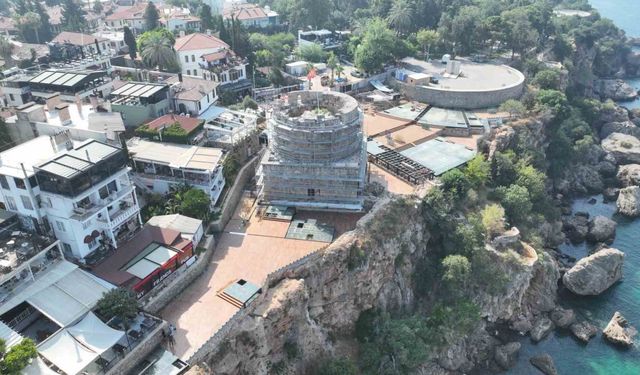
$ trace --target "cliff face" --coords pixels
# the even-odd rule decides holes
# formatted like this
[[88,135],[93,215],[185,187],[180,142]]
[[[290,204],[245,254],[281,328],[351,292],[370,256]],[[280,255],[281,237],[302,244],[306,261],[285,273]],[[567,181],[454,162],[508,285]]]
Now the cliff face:
[[[267,374],[275,368],[282,373],[307,373],[317,359],[329,355],[343,355],[353,347],[349,338],[353,335],[355,323],[362,311],[375,307],[388,311],[417,311],[412,277],[417,259],[429,254],[428,243],[431,235],[425,230],[420,199],[382,198],[358,224],[357,229],[344,235],[316,257],[304,264],[270,279],[261,296],[244,312],[243,318],[233,321],[225,338],[192,373],[239,374]],[[551,257],[538,258],[534,250],[526,246],[530,250],[522,255],[510,250],[497,251],[489,249],[506,273],[509,283],[503,294],[492,297],[479,292],[477,301],[485,318],[490,321],[510,322],[524,316],[530,317],[553,307],[556,292],[557,268]],[[442,352],[436,363],[425,364],[431,373],[450,371],[467,371],[475,365],[493,358],[493,351],[498,341],[483,329],[484,320],[474,332]]]

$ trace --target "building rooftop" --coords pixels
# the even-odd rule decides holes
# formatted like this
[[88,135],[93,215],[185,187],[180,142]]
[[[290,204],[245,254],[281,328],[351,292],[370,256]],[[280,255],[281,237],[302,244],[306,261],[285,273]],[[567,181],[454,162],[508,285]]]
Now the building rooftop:
[[143,98],[147,98],[158,92],[168,86],[164,84],[158,84],[142,82],[131,82],[125,84],[116,90],[110,93],[112,94],[110,95],[117,96],[138,97]]
[[191,239],[199,230],[203,224],[201,220],[178,214],[171,215],[161,215],[152,217],[147,223],[147,225],[179,231],[185,239]]
[[83,46],[94,44],[96,40],[99,42],[108,41],[108,39],[99,36],[95,36],[87,34],[79,33],[75,32],[63,31],[54,38],[53,38],[52,42],[63,43],[69,43],[74,45]]
[[444,139],[437,138],[423,143],[408,149],[401,152],[401,154],[421,164],[427,168],[433,171],[436,176],[439,176],[451,169],[458,167],[466,163],[475,157],[476,152],[464,146],[450,142]]
[[186,131],[188,134],[196,130],[203,120],[197,118],[178,115],[172,114],[168,114],[155,119],[145,125],[150,129],[156,130],[173,125],[173,124],[178,123],[182,129]]
[[[220,84],[217,82],[196,77],[188,76],[183,76],[181,82],[178,76],[173,76],[166,80],[166,83],[171,85],[174,89],[173,97],[178,100],[193,101],[200,101],[202,98],[215,91]],[[215,98],[213,96],[211,100],[212,102]]]
[[18,145],[4,152],[0,153],[0,159],[2,163],[0,166],[0,174],[7,176],[21,178],[25,178],[23,167],[29,177],[35,175],[34,166],[38,165],[67,150],[63,144],[56,144],[52,137],[46,136],[41,136]]
[[261,19],[269,17],[270,11],[256,4],[244,3],[234,4],[224,9],[223,15],[225,19],[235,18],[242,21],[248,20],[252,20]]
[[142,19],[144,16],[144,11],[146,7],[146,3],[139,3],[132,6],[122,6],[117,8],[112,14],[108,15],[105,19],[107,21],[113,21],[133,19]]
[[95,164],[121,152],[121,149],[95,140],[90,140],[38,166],[37,169],[43,171],[68,179],[76,175],[84,172],[92,168]]
[[190,241],[183,239],[180,231],[167,228],[163,228],[150,225],[145,225],[143,229],[128,242],[118,247],[115,253],[96,266],[91,272],[97,276],[115,285],[122,286],[130,286],[146,277],[151,272],[161,266],[170,258],[190,245]]
[[220,39],[214,36],[201,33],[193,33],[179,38],[175,40],[174,49],[179,52],[184,51],[198,50],[213,49],[230,49],[230,46]]
[[144,140],[137,138],[132,138],[127,145],[129,151],[134,159],[168,165],[172,168],[183,168],[210,171],[214,170],[219,164],[223,155],[223,149],[185,145],[154,142]]

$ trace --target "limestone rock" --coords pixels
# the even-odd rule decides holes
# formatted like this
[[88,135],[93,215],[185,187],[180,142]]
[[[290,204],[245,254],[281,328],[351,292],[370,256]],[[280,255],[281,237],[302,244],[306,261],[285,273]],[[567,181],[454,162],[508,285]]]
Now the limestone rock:
[[575,312],[571,309],[565,309],[558,307],[551,312],[550,317],[553,322],[557,327],[562,328],[566,328],[572,325],[576,321]]
[[617,223],[614,221],[604,216],[599,215],[592,218],[589,222],[588,227],[589,229],[586,238],[588,241],[597,243],[598,242],[603,242],[608,244],[612,243],[615,236]]
[[603,331],[603,334],[606,339],[612,343],[618,345],[628,347],[633,345],[633,338],[637,333],[636,329],[630,325],[626,319],[618,312],[615,312],[614,315]]
[[603,190],[603,200],[605,203],[609,202],[613,202],[617,200],[619,195],[620,189],[616,188],[607,188]]
[[596,166],[596,168],[600,174],[604,177],[614,177],[616,174],[617,170],[616,166],[613,162],[606,160],[601,160]]
[[581,321],[583,322],[578,322],[571,324],[570,329],[572,333],[576,338],[585,343],[588,343],[590,339],[596,335],[599,329],[594,325],[586,321]]
[[589,215],[587,214],[576,213],[572,216],[565,219],[563,223],[563,229],[565,232],[567,237],[572,243],[577,244],[583,242],[588,232]]
[[622,278],[622,267],[624,259],[624,253],[614,248],[603,248],[595,253],[578,261],[575,265],[564,274],[563,279],[564,285],[572,292],[579,295],[598,295],[607,289]]
[[638,92],[634,88],[624,81],[620,79],[600,79],[595,82],[594,87],[594,91],[604,99],[611,99],[617,101],[625,101],[634,100],[638,96]]
[[496,349],[495,356],[495,360],[499,366],[506,370],[512,368],[516,363],[521,345],[519,342],[512,342],[505,345],[499,346]]
[[618,198],[616,202],[618,212],[626,216],[633,217],[640,216],[640,187],[636,186],[631,186],[620,190]]
[[531,338],[534,342],[538,342],[545,338],[554,328],[554,324],[550,318],[543,316],[538,319],[535,323],[530,333]]
[[626,165],[620,166],[616,176],[619,182],[623,187],[627,187],[636,185],[640,185],[640,164],[630,164]]
[[634,136],[621,133],[612,133],[603,140],[601,144],[603,149],[614,156],[617,164],[621,165],[628,164],[640,164],[640,140]]
[[530,358],[530,363],[537,368],[546,375],[559,375],[556,368],[552,357],[549,354],[545,353],[540,355],[536,356]]
[[640,128],[631,121],[624,121],[620,122],[610,122],[603,125],[600,131],[600,136],[602,140],[608,136],[613,133],[620,133],[634,136],[635,137],[640,137]]

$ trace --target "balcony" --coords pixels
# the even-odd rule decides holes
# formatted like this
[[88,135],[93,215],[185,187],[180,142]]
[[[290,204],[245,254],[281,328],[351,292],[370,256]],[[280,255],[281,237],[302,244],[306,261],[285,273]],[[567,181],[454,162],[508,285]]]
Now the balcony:
[[123,201],[118,209],[108,213],[108,217],[103,217],[96,220],[110,230],[112,230],[123,223],[134,215],[138,213],[140,209],[138,205],[131,202],[127,202]]
[[113,192],[103,199],[83,205],[73,209],[73,213],[70,219],[74,220],[84,222],[106,207],[115,203],[124,197],[130,196],[133,190],[133,186],[131,183],[126,185],[122,185],[120,190]]

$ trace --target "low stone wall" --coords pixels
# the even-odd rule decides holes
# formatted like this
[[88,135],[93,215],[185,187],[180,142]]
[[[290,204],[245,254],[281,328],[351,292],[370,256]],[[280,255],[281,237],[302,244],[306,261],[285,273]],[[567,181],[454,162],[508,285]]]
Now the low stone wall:
[[411,85],[397,80],[390,75],[388,82],[391,86],[396,88],[399,92],[412,100],[427,103],[436,107],[462,109],[474,109],[496,107],[508,99],[516,99],[520,97],[523,91],[524,81],[518,84],[513,86],[491,90],[469,91],[454,91],[434,87]]
[[205,271],[209,263],[215,248],[215,240],[213,235],[205,235],[200,244],[206,249],[199,257],[194,264],[189,267],[184,266],[178,270],[183,272],[179,274],[166,285],[156,292],[152,290],[149,295],[145,296],[142,302],[143,306],[143,310],[152,314],[156,314],[178,295]]
[[208,231],[211,232],[222,232],[224,228],[231,218],[242,195],[245,185],[254,177],[256,169],[263,155],[264,150],[256,155],[240,170],[233,185],[227,193],[224,200],[220,216],[217,220],[209,224]]
[[157,327],[139,344],[111,369],[107,371],[106,375],[124,375],[130,373],[135,366],[136,366],[156,349],[162,342],[163,338],[162,331],[168,329],[168,323],[164,321]]

